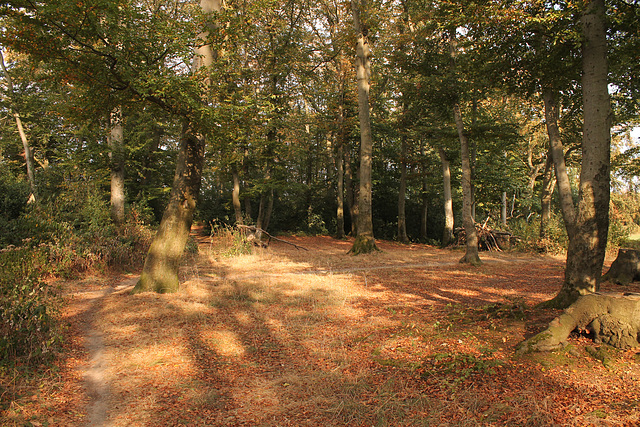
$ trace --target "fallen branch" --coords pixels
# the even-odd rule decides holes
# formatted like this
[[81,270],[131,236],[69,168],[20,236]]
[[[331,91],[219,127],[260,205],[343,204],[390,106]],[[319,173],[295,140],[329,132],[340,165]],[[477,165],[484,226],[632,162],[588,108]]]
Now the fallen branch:
[[308,252],[308,249],[299,245],[273,236],[264,230],[260,228],[254,226],[250,226],[239,224],[237,224],[236,227],[241,230],[250,231],[253,235],[260,234],[264,234],[269,237],[266,245],[267,247],[271,239],[293,246],[297,249],[302,249]]

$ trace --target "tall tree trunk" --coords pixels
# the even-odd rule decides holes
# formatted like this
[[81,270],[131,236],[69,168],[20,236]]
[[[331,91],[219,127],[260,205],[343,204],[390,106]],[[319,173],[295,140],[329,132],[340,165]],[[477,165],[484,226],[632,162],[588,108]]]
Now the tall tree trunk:
[[580,179],[578,204],[569,240],[564,283],[559,293],[548,305],[559,307],[565,307],[571,304],[580,296],[598,291],[608,236],[610,187],[610,130],[611,110],[608,90],[606,24],[604,0],[594,0],[586,3],[582,21],[584,39],[582,46],[582,86],[584,119],[582,149],[582,165]]
[[426,158],[426,150],[423,144],[421,147],[421,155],[423,160],[422,169],[422,190],[421,194],[422,198],[422,210],[420,228],[420,236],[422,240],[426,240],[428,237],[428,227],[427,218],[429,201],[428,198],[428,174]]
[[345,166],[345,176],[346,198],[346,202],[350,217],[351,223],[351,230],[350,234],[355,237],[357,234],[357,219],[358,215],[357,196],[355,193],[354,186],[353,173],[351,159],[351,154],[349,149],[347,149],[344,156]]
[[443,190],[444,220],[445,220],[443,232],[442,243],[441,243],[443,247],[448,246],[453,241],[454,225],[454,217],[452,199],[450,162],[443,148],[439,148],[438,152],[441,160],[443,175]]
[[466,237],[466,253],[460,260],[461,263],[467,263],[475,265],[481,263],[478,252],[478,239],[474,221],[472,215],[471,173],[471,170],[468,139],[464,131],[464,126],[461,112],[459,104],[455,103],[453,109],[457,129],[461,147],[462,180],[463,202],[462,216]]
[[569,239],[575,234],[574,230],[575,222],[575,211],[571,187],[565,163],[563,145],[560,136],[558,123],[559,119],[559,109],[556,97],[556,92],[550,88],[546,88],[543,92],[543,97],[545,109],[545,119],[550,147],[550,151],[553,160],[555,172],[562,215]]
[[111,186],[110,193],[111,218],[119,233],[125,221],[125,166],[124,143],[124,130],[122,112],[121,108],[119,107],[113,110],[110,115],[110,131],[108,137],[110,149],[109,157],[110,161]]
[[25,160],[27,172],[27,177],[30,188],[31,194],[29,201],[37,201],[38,197],[37,192],[37,188],[35,178],[33,155],[22,122],[20,115],[13,102],[13,97],[14,87],[12,78],[8,71],[4,62],[3,52],[0,49],[0,67],[1,67],[7,83],[7,87],[9,95],[11,98],[11,107],[12,111],[25,154]]
[[540,230],[539,237],[542,238],[546,237],[546,228],[548,223],[551,218],[552,206],[552,199],[556,181],[555,181],[552,155],[549,150],[545,164],[545,166],[541,191],[541,211]]
[[336,159],[337,173],[337,225],[336,236],[339,240],[345,237],[344,220],[344,156],[343,149],[344,145],[342,140],[338,142]]
[[406,160],[407,152],[407,148],[406,137],[403,136],[401,143],[400,178],[398,200],[398,241],[402,243],[408,243],[409,241],[406,228],[406,190],[407,168]]
[[262,227],[265,231],[268,229],[273,210],[274,198],[274,191],[272,188],[268,196],[267,204],[264,216]]
[[233,183],[232,198],[232,204],[234,209],[235,219],[236,224],[243,224],[242,211],[240,197],[240,181],[238,172],[236,167],[233,165],[232,174]]
[[360,18],[360,6],[357,0],[351,1],[355,33],[357,37],[356,60],[356,70],[361,141],[360,154],[358,210],[357,238],[349,252],[353,254],[368,253],[377,249],[373,233],[372,210],[372,136],[370,122],[369,99],[370,57],[370,53],[367,35],[367,29],[363,28]]
[[503,190],[501,198],[501,222],[503,227],[506,227],[507,223],[507,192]]
[[[179,288],[178,270],[189,235],[201,183],[205,141],[204,136],[197,132],[192,121],[184,119],[173,183],[168,205],[164,213],[158,230],[152,242],[139,280],[134,288],[133,293],[152,291],[161,293],[176,292]],[[208,30],[205,30],[197,36],[203,44],[196,49],[192,66],[192,72],[212,65],[214,58],[212,47],[206,43],[209,37]],[[220,0],[201,0],[202,12],[209,13],[220,10]],[[207,79],[204,83],[207,88],[212,83]]]

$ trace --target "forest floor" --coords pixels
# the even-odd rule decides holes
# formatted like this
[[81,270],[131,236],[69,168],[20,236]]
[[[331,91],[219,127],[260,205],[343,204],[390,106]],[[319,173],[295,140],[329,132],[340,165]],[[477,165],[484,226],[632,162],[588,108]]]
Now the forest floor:
[[[3,425],[60,426],[490,426],[611,426],[640,425],[640,350],[623,351],[604,348],[604,362],[589,355],[588,346],[596,347],[587,337],[574,335],[566,348],[558,352],[516,356],[513,348],[523,339],[545,328],[558,311],[531,308],[555,295],[562,282],[564,261],[560,258],[505,252],[481,253],[483,264],[477,268],[457,263],[463,252],[417,244],[407,245],[378,241],[381,252],[354,257],[346,254],[352,241],[320,237],[287,237],[289,241],[307,248],[307,252],[279,242],[245,255],[221,256],[220,243],[207,237],[198,237],[199,249],[183,265],[181,291],[172,295],[129,294],[138,277],[131,275],[99,276],[61,282],[65,295],[66,345],[55,366],[16,393],[9,407],[0,414]],[[634,283],[629,290],[640,291],[640,284]],[[608,285],[607,291],[621,291]]]

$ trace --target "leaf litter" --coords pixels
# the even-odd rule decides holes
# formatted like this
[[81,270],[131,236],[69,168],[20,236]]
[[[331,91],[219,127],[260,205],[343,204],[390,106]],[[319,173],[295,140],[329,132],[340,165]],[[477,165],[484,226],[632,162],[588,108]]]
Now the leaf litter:
[[[563,281],[563,260],[554,257],[506,253],[482,253],[482,267],[459,265],[460,252],[416,244],[378,243],[383,252],[355,257],[346,255],[352,241],[325,237],[288,237],[309,252],[275,242],[267,249],[255,249],[252,254],[221,258],[209,238],[199,238],[199,253],[189,258],[182,268],[182,290],[174,295],[128,294],[136,278],[125,275],[63,283],[70,294],[65,313],[68,323],[66,351],[60,355],[55,370],[46,374],[21,398],[1,414],[6,425],[87,425],[96,404],[105,404],[102,426],[229,426],[426,425],[451,426],[574,425],[615,426],[640,424],[638,351],[608,350],[608,365],[590,355],[591,340],[576,334],[565,349],[554,353],[514,356],[513,347],[521,340],[543,329],[558,312],[532,308],[555,295]],[[92,349],[86,345],[89,335],[85,326],[90,319],[92,331],[101,337],[102,379],[108,388],[98,403],[83,373],[91,368]],[[89,281],[92,291],[102,292],[99,305],[83,291]]]

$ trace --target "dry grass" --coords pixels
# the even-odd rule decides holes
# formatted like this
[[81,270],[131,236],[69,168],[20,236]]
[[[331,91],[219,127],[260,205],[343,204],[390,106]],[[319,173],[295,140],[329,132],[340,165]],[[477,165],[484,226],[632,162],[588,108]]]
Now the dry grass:
[[[565,352],[522,357],[513,357],[513,348],[523,337],[540,329],[556,313],[533,311],[525,307],[549,298],[560,288],[563,264],[558,259],[499,253],[483,254],[484,265],[476,269],[456,263],[461,253],[417,245],[404,246],[379,241],[384,252],[356,257],[345,255],[351,243],[327,238],[291,238],[293,242],[311,249],[307,252],[274,242],[269,249],[255,249],[252,254],[225,257],[206,239],[200,241],[200,253],[184,266],[182,290],[175,295],[129,294],[127,285],[107,295],[95,309],[94,326],[102,333],[108,362],[105,378],[110,387],[109,422],[112,426],[167,426],[172,425],[253,426],[414,425],[418,426],[537,425],[633,425],[639,421],[638,397],[640,374],[634,352],[614,352],[612,365],[607,368],[584,352],[585,339],[577,338]],[[69,422],[52,411],[53,425],[81,425],[81,414]],[[78,296],[69,307],[81,310],[82,302]],[[85,402],[75,402],[69,407],[82,408]],[[64,378],[77,385],[77,376]]]

